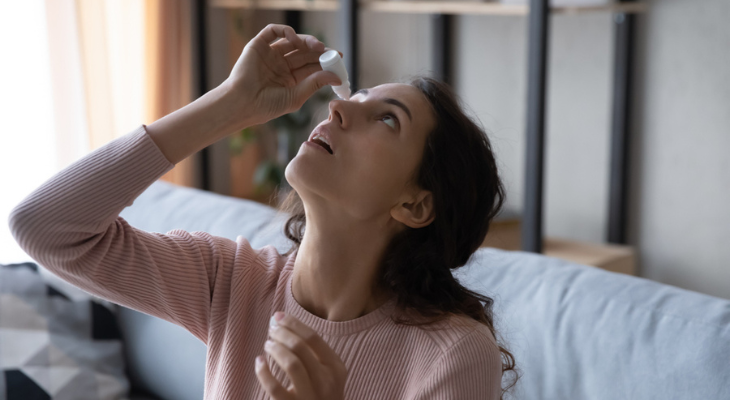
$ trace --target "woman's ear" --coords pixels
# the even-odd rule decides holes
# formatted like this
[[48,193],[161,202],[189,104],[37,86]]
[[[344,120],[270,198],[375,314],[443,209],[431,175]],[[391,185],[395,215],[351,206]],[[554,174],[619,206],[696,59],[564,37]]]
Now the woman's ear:
[[433,196],[431,192],[426,190],[420,190],[417,194],[408,201],[399,203],[391,211],[391,216],[396,220],[412,228],[421,228],[429,225],[435,217],[435,212],[433,204]]

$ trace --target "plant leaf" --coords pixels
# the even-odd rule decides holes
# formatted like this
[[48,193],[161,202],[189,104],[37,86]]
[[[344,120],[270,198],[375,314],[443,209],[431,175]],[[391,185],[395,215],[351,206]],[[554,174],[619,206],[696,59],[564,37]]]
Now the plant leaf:
[[238,133],[232,136],[229,141],[229,149],[231,155],[239,155],[248,144],[256,141],[256,136],[254,130],[251,128],[245,128]]

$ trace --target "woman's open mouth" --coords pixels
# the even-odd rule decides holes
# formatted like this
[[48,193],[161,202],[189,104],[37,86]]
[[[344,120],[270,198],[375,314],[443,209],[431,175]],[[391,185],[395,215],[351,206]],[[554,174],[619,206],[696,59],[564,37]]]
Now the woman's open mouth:
[[331,148],[326,142],[319,138],[315,138],[310,141],[324,148],[328,153],[333,154]]
[[330,143],[330,139],[327,134],[328,133],[321,131],[323,130],[316,129],[313,133],[308,141],[321,147],[325,150],[330,154],[333,154],[333,150]]
[[304,142],[304,145],[309,146],[316,148],[317,151],[323,151],[327,154],[332,154],[323,146],[311,140]]

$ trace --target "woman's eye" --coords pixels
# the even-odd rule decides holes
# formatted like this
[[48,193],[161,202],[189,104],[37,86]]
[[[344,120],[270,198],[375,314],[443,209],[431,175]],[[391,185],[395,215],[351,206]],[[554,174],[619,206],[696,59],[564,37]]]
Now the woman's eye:
[[385,115],[381,120],[382,120],[387,124],[393,128],[397,127],[396,126],[396,120],[393,115],[387,114],[389,115]]

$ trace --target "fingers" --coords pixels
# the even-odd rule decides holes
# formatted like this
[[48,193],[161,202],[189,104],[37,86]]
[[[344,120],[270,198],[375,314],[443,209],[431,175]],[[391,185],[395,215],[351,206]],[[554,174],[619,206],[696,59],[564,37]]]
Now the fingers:
[[294,45],[294,48],[304,48],[305,45],[301,38],[297,35],[293,28],[287,25],[275,24],[269,24],[255,36],[261,39],[270,45],[279,38],[285,38]]
[[[296,334],[284,326],[280,326],[270,330],[269,334],[274,341],[282,345],[296,357],[303,365],[306,369],[307,375],[308,376],[318,373],[321,368],[320,362],[306,343]],[[285,351],[284,356],[288,356]]]
[[[328,47],[325,47],[324,51],[327,52],[325,51],[334,50]],[[342,52],[338,51],[339,54],[341,58],[344,57]]]
[[[297,345],[298,349],[297,354],[286,345],[275,340],[273,341],[269,340],[264,349],[286,373],[290,380],[295,390],[295,392],[303,397],[307,397],[314,394],[313,390],[313,381],[310,372],[319,372],[321,366],[308,349],[302,347],[302,345]],[[306,351],[310,353],[307,357],[308,361],[306,366],[299,353],[306,354]]]
[[315,37],[310,35],[303,35],[306,36],[302,38],[305,42],[307,47],[313,51],[318,52],[321,54],[325,51],[325,45]]
[[283,38],[270,45],[282,55],[285,55],[295,50],[299,50],[295,44],[284,38]]
[[339,85],[340,81],[337,75],[329,71],[323,71],[319,71],[311,74],[302,81],[297,83],[294,92],[293,98],[297,107],[301,107],[302,104],[318,90],[324,86],[329,84],[334,85]]
[[327,49],[322,42],[321,42],[315,37],[311,35],[299,34],[300,43],[294,43],[285,38],[281,39],[270,45],[274,48],[281,54],[285,55],[295,50],[317,52],[315,53],[321,54]]
[[318,71],[322,71],[321,65],[318,63],[312,63],[304,66],[298,69],[291,71],[292,75],[293,75],[297,83],[304,81],[308,77]]
[[337,365],[341,363],[339,356],[319,335],[319,334],[307,325],[290,315],[285,315],[278,323],[280,327],[283,326],[296,335],[307,345],[322,364],[331,365]]
[[264,360],[261,364],[257,364],[255,369],[257,377],[263,388],[272,399],[279,400],[286,400],[293,399],[293,397],[278,381],[273,375],[267,363]]
[[[319,56],[327,50],[332,50],[326,47],[315,37],[311,35],[297,34],[291,26],[276,24],[270,24],[256,35],[283,56],[296,82],[300,82],[312,74],[321,70],[319,62]],[[259,42],[259,43],[259,47],[265,46]],[[342,52],[338,52],[342,57]]]
[[304,66],[308,64],[315,64],[319,65],[319,57],[322,53],[314,52],[303,52],[299,50],[296,50],[291,52],[284,57],[288,64],[290,70],[295,70]]
[[306,40],[302,39],[290,26],[277,24],[269,24],[254,37],[248,44],[252,46],[262,55],[271,54],[271,48],[278,49],[284,48],[293,50],[300,49],[303,51],[307,50]]

